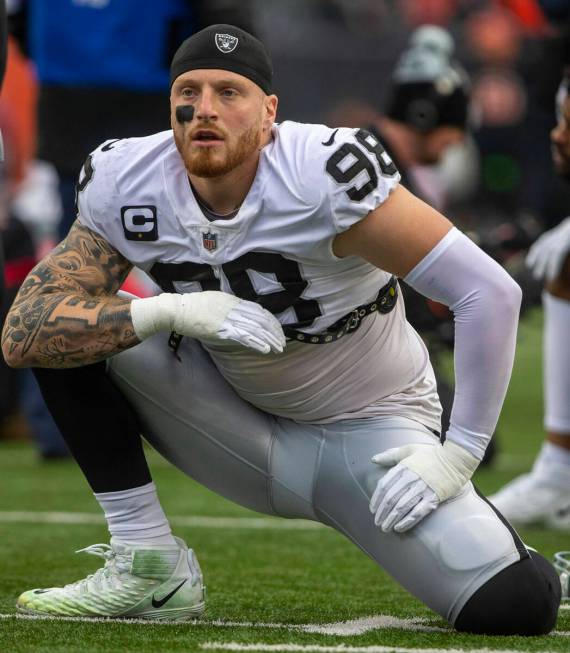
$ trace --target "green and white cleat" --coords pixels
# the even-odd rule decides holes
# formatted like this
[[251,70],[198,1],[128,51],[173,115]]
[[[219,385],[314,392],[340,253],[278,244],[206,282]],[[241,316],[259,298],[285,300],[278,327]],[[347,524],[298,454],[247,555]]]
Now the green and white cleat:
[[127,545],[111,540],[111,544],[96,544],[79,550],[105,559],[104,566],[84,579],[59,588],[37,589],[24,592],[17,600],[17,609],[22,613],[40,616],[115,618],[184,621],[199,617],[205,609],[205,590],[199,564],[193,551],[179,538],[175,538],[178,546],[159,546]]

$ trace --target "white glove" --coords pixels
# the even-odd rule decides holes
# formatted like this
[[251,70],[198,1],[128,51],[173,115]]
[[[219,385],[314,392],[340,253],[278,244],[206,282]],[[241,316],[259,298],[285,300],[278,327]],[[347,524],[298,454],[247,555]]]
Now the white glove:
[[459,445],[448,440],[442,445],[412,444],[390,449],[373,457],[371,462],[388,467],[392,467],[378,483],[370,502],[370,511],[375,515],[374,522],[385,532],[393,530],[399,533],[409,530],[430,513],[443,501],[458,494],[471,477],[480,462],[475,457]]
[[165,293],[152,297],[132,300],[131,305],[131,317],[136,335],[141,340],[162,331],[168,332],[173,331],[181,335],[207,341],[234,341],[262,353],[282,353],[286,342],[282,328],[279,322],[271,313],[255,303],[241,299],[233,295],[216,290],[183,294]]
[[537,279],[545,278],[550,281],[554,280],[560,273],[565,260],[570,251],[570,216],[558,225],[542,234],[532,246],[526,258],[526,265],[533,271],[533,276]]

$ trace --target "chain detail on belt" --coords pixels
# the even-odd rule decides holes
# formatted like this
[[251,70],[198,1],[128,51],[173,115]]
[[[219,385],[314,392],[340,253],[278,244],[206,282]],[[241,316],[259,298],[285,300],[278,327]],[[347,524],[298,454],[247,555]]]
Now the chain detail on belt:
[[333,324],[325,331],[319,334],[309,334],[284,325],[283,330],[288,339],[311,344],[326,344],[338,340],[345,335],[356,331],[360,326],[364,317],[377,311],[383,314],[391,312],[396,305],[398,294],[398,286],[396,277],[392,276],[388,283],[382,287],[374,301],[357,307]]

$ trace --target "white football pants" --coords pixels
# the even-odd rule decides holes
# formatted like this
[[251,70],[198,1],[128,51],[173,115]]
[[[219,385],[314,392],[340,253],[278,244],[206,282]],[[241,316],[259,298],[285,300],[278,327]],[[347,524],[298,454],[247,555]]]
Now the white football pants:
[[371,462],[371,456],[386,449],[410,443],[437,443],[437,437],[418,422],[399,416],[346,420],[327,425],[303,424],[264,413],[240,398],[222,377],[208,355],[197,342],[185,337],[178,351],[179,359],[167,348],[167,335],[159,334],[109,360],[109,373],[138,414],[144,437],[170,462],[210,489],[246,507],[267,514],[316,520],[340,531],[409,591],[452,624],[473,592],[500,571],[528,554],[515,532],[475,490],[470,482],[458,496],[445,502],[413,529],[405,534],[384,533],[374,525],[368,506],[375,485],[386,471]]

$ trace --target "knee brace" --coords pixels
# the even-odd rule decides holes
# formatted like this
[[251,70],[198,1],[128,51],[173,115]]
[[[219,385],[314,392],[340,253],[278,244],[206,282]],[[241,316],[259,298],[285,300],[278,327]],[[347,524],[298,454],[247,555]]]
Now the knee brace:
[[554,628],[561,599],[561,588],[558,576],[553,566],[543,557],[535,552],[529,552],[530,555],[502,570],[477,590],[462,609],[454,625],[457,630],[477,634],[537,636],[547,634]]

